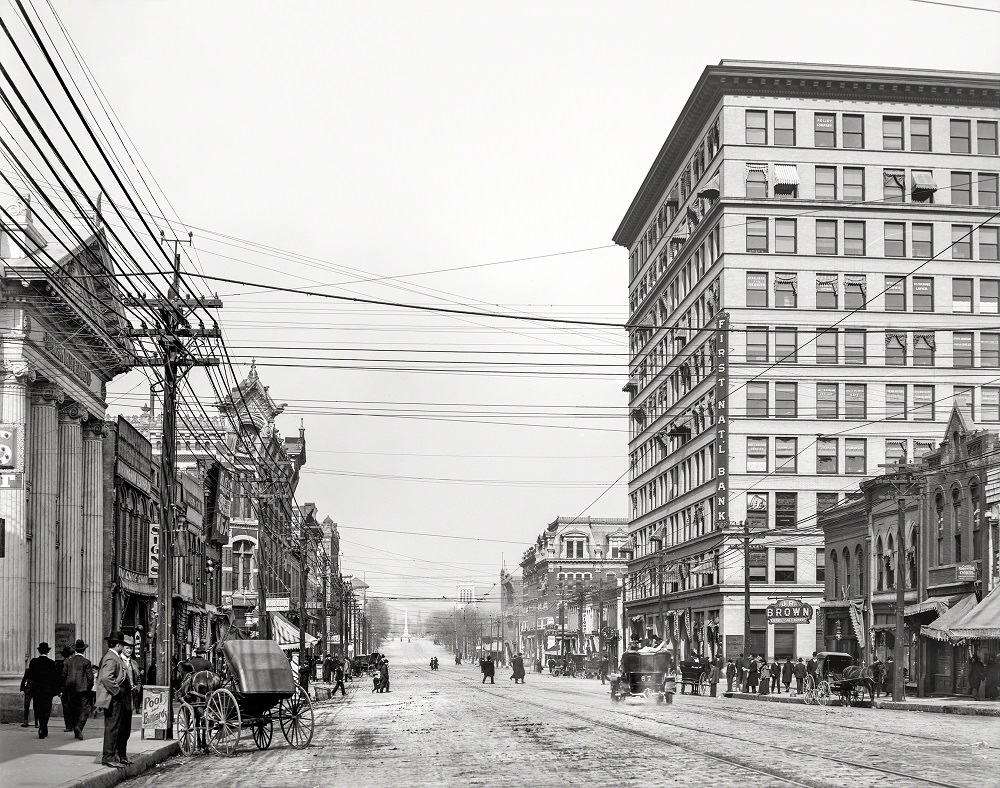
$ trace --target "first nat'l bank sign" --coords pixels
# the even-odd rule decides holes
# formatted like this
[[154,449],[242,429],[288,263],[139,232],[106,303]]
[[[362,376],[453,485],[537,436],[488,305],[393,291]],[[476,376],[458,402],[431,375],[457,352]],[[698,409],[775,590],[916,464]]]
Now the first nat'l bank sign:
[[778,624],[782,623],[797,624],[810,623],[813,613],[813,609],[811,605],[801,600],[792,598],[785,598],[773,603],[769,603],[766,609],[767,623]]

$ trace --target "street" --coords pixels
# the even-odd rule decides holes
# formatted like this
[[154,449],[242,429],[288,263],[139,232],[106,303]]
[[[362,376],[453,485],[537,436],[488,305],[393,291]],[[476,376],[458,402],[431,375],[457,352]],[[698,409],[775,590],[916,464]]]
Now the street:
[[[258,752],[247,734],[233,758],[211,756],[179,757],[126,784],[132,788],[163,786],[389,785],[561,785],[584,782],[599,785],[663,782],[678,785],[730,785],[891,786],[895,785],[1000,786],[1000,719],[865,709],[778,704],[676,695],[672,706],[657,706],[636,700],[614,707],[599,681],[530,674],[525,685],[514,685],[507,669],[497,669],[497,684],[482,686],[477,664],[455,666],[451,654],[423,639],[407,643],[389,642],[382,646],[390,661],[392,693],[373,694],[367,677],[349,683],[348,696],[317,705],[316,734],[308,750],[291,750],[278,735],[270,751]],[[432,655],[439,656],[441,670],[432,673],[427,665]]]

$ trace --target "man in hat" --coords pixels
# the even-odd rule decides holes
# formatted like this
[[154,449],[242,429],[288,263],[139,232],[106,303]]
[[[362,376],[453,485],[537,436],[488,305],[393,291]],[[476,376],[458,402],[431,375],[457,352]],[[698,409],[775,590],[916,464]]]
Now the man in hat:
[[214,668],[211,662],[206,658],[207,650],[200,646],[194,649],[194,655],[189,659],[188,663],[191,667],[194,673],[202,671],[210,671],[214,672]]
[[47,642],[40,642],[37,648],[39,655],[30,661],[25,675],[25,680],[31,683],[31,695],[34,703],[36,720],[39,728],[38,738],[43,739],[48,736],[48,721],[51,714],[52,701],[53,697],[59,694],[61,677],[56,663],[47,656],[51,649]]
[[82,731],[89,716],[91,699],[94,682],[94,667],[90,660],[82,654],[89,646],[81,639],[77,639],[73,647],[75,653],[64,661],[62,673],[64,712],[67,728],[72,730],[76,739],[83,739]]
[[131,762],[125,757],[127,741],[131,732],[132,698],[130,678],[131,670],[122,657],[125,640],[122,631],[113,631],[108,638],[109,649],[102,658],[99,667],[95,693],[97,708],[105,711],[105,725],[103,749],[101,763],[107,767],[123,768]]

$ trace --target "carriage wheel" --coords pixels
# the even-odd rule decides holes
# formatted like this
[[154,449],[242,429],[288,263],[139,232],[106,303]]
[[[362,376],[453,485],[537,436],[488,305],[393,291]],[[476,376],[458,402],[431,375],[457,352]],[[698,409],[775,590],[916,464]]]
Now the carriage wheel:
[[826,706],[830,704],[832,700],[832,696],[830,683],[826,680],[819,681],[819,683],[815,691],[814,696],[820,705]]
[[859,684],[851,688],[849,701],[849,705],[853,707],[859,707],[863,706],[864,698],[864,690]]
[[234,695],[228,689],[220,689],[212,692],[208,697],[204,714],[207,744],[217,754],[229,756],[234,752],[239,742],[242,724],[240,710]]
[[703,696],[708,696],[710,693],[710,684],[709,675],[707,672],[703,672],[700,677],[699,682],[699,693]]
[[175,736],[183,755],[188,756],[192,755],[197,749],[198,735],[196,716],[193,707],[186,702],[182,702],[176,713],[174,724]]
[[292,697],[281,700],[278,709],[278,718],[283,735],[290,746],[294,748],[306,748],[311,741],[314,730],[314,714],[309,697],[301,687],[297,687],[295,693]]
[[267,750],[271,745],[273,734],[273,720],[269,713],[261,717],[254,719],[251,726],[253,739],[258,750]]
[[803,692],[804,704],[809,705],[816,701],[815,694],[815,683],[811,674],[807,674],[803,682]]

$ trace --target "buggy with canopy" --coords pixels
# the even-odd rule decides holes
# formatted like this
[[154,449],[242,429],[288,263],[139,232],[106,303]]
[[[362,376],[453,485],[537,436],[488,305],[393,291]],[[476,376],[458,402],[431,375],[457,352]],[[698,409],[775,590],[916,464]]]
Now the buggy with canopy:
[[806,704],[814,702],[824,706],[830,705],[835,697],[839,697],[842,706],[862,706],[866,691],[874,707],[874,675],[871,668],[854,665],[854,659],[850,654],[841,652],[818,652],[817,657],[816,680],[810,675],[806,676],[804,689]]
[[611,678],[611,697],[613,702],[620,702],[631,697],[655,698],[656,703],[663,703],[666,699],[666,693],[673,690],[666,687],[668,680],[672,681],[670,673],[672,655],[666,651],[647,653],[628,651],[623,654],[618,675]]

